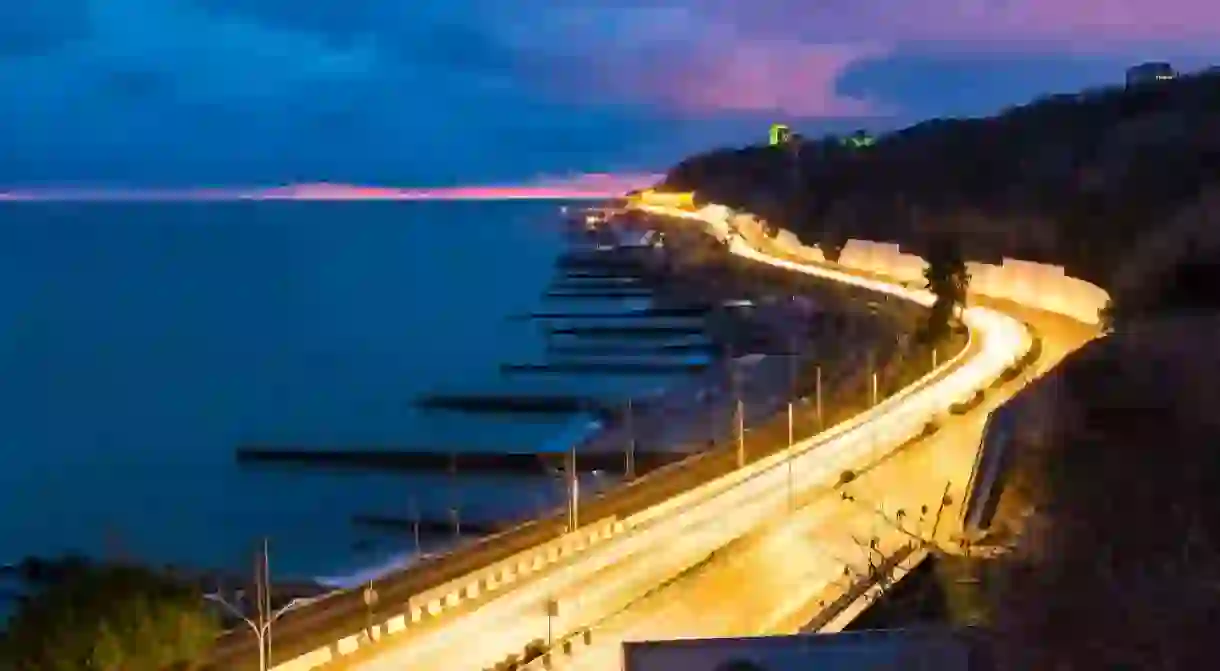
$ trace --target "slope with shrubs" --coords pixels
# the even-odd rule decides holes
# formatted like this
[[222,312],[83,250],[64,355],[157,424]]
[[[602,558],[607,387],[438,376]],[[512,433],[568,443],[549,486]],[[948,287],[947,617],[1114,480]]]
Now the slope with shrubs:
[[696,191],[700,199],[749,209],[791,228],[804,242],[820,244],[831,253],[848,238],[895,241],[918,254],[937,233],[953,233],[967,258],[995,261],[1004,256],[1065,265],[1069,273],[1107,287],[1121,282],[1124,264],[1154,227],[1199,197],[1208,185],[1220,182],[1220,74],[1204,73],[1128,90],[1116,88],[1045,97],[988,118],[931,120],[881,137],[873,148],[849,149],[833,138],[804,143],[798,151],[775,147],[720,149],[684,160],[666,175],[662,188]]

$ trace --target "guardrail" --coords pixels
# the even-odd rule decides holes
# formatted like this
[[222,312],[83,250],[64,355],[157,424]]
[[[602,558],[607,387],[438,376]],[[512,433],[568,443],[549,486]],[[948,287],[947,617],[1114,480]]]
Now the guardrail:
[[612,517],[582,527],[578,530],[488,566],[473,573],[429,589],[410,599],[401,611],[380,621],[369,630],[360,630],[329,644],[272,667],[272,671],[309,671],[347,656],[385,637],[401,633],[412,627],[457,608],[466,602],[500,591],[531,575],[545,570],[611,538],[625,529],[622,522]]

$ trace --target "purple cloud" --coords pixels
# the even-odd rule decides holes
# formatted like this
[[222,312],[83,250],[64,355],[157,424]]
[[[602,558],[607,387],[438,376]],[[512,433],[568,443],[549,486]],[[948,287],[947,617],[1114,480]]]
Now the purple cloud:
[[778,112],[800,117],[842,117],[886,115],[895,112],[873,100],[847,95],[838,89],[838,80],[849,68],[892,55],[899,48],[958,54],[1032,53],[1071,56],[1084,54],[1141,57],[1153,45],[1171,45],[1175,53],[1220,54],[1220,13],[1206,0],[930,0],[901,6],[889,0],[835,0],[813,3],[803,0],[656,0],[648,3],[599,0],[548,14],[515,32],[535,38],[521,40],[526,47],[562,39],[571,51],[559,65],[547,57],[547,79],[554,87],[588,99],[645,103],[686,114],[728,111]]

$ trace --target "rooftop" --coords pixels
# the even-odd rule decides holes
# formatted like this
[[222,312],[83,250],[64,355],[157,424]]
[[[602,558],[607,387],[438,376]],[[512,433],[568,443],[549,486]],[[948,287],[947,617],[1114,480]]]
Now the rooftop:
[[715,671],[748,667],[737,665],[747,661],[760,671],[804,671],[812,668],[821,671],[963,671],[984,668],[978,634],[970,630],[956,630],[944,628],[907,628],[824,634],[804,634],[784,636],[657,641],[624,644],[624,671]]

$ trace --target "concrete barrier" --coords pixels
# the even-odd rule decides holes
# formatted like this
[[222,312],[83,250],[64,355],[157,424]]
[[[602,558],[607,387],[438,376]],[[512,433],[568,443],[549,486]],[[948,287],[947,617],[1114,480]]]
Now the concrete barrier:
[[[1063,266],[1021,260],[1005,257],[999,265],[972,261],[965,263],[970,276],[969,294],[1007,300],[1023,305],[1066,316],[1088,324],[1098,325],[1100,312],[1111,296],[1104,289],[1087,281],[1067,275]],[[898,283],[924,282],[923,273],[927,265],[921,257],[901,252],[898,244],[873,242],[853,239],[847,242],[839,259],[839,265],[895,279]],[[808,252],[796,252],[792,242],[795,236],[784,236],[787,253],[795,255]]]
[[[586,525],[573,534],[566,534],[550,542],[535,547],[467,575],[421,592],[404,605],[404,610],[377,624],[372,633],[363,631],[351,634],[328,646],[315,650],[273,667],[271,671],[307,671],[324,666],[380,639],[382,631],[388,636],[402,634],[425,619],[438,617],[473,600],[490,596],[513,584],[517,579],[574,557],[627,531],[629,527],[620,520],[611,517]],[[425,604],[422,608],[411,604]]]
[[420,593],[416,598],[427,601],[444,599],[441,611],[457,607],[465,601],[494,593],[515,581],[518,577],[567,559],[613,536],[617,527],[615,518],[607,518],[593,523],[580,529],[575,535],[567,534],[547,543],[483,568],[471,574]]

